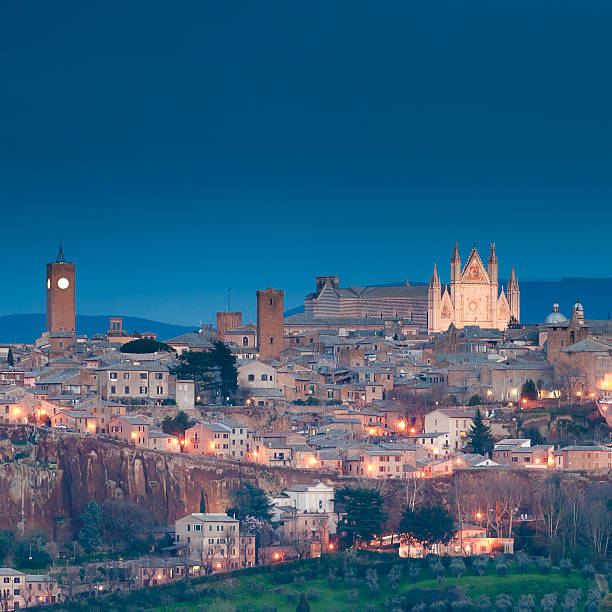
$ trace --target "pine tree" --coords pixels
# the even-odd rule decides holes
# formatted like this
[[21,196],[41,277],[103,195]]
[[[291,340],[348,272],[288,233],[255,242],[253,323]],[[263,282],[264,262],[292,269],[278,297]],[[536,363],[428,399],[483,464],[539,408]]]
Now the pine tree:
[[206,513],[206,509],[204,492],[202,488],[201,490],[200,504],[199,511],[201,513]]
[[474,453],[485,455],[491,451],[493,447],[493,442],[490,428],[484,423],[480,409],[476,407],[476,410],[472,425],[467,434],[469,445]]
[[83,524],[78,536],[79,541],[88,553],[93,552],[99,548],[102,542],[101,538],[100,519],[100,506],[94,501],[90,501],[81,517]]
[[13,367],[15,363],[13,354],[12,349],[13,348],[9,347],[7,358],[7,363],[9,367]]

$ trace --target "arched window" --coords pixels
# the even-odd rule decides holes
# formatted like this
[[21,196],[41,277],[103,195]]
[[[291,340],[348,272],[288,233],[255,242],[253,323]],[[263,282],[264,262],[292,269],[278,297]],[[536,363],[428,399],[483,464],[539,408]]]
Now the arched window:
[[244,346],[248,346],[249,341],[247,336],[244,336],[242,339],[242,345]]

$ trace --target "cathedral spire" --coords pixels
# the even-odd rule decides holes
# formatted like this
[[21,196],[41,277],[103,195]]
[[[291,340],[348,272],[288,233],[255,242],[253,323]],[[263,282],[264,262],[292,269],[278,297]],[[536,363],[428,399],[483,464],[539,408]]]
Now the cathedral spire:
[[491,242],[491,247],[489,259],[489,263],[493,262],[497,263],[497,259],[495,249],[495,242]]
[[432,277],[432,283],[438,285],[440,284],[440,280],[437,271],[437,266],[435,262],[434,265]]
[[516,283],[516,280],[515,269],[513,265],[512,268],[510,282],[512,284]]
[[56,263],[65,263],[65,258],[63,252],[61,241],[60,241],[59,245],[59,249],[56,261]]
[[454,248],[451,260],[451,263],[458,262],[460,262],[460,259],[458,251],[458,245],[456,241],[454,244]]

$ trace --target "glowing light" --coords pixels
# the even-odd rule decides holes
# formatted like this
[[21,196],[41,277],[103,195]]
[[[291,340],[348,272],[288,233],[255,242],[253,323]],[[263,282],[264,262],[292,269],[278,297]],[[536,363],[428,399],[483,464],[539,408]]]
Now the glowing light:
[[547,462],[549,466],[554,464],[554,458],[551,456],[549,456],[547,460]]
[[332,550],[334,549],[334,544],[332,543],[329,544],[329,549]]
[[469,552],[470,548],[471,548],[470,545],[466,545],[465,549]]
[[582,392],[581,391],[577,391],[576,394],[579,398],[580,397],[582,396]]
[[406,428],[406,424],[404,421],[400,421],[397,425],[397,426],[399,430],[404,431]]
[[210,444],[210,448],[213,449],[215,448],[215,445],[212,441]]
[[258,457],[258,453],[257,451],[253,451],[255,452],[253,453],[254,457]]
[[493,391],[490,389],[487,390],[487,395],[490,396],[493,394]]
[[88,428],[91,429],[95,429],[95,424],[91,423],[89,425],[88,423]]
[[180,443],[181,445],[185,445],[185,440],[181,440]]
[[459,458],[457,458],[456,463],[459,464],[461,463],[461,459]]
[[222,565],[220,562],[216,564],[216,566],[219,570],[222,566]]
[[317,463],[317,459],[315,457],[311,457],[309,461],[311,465],[315,465]]
[[540,464],[541,462],[539,458],[536,458],[535,460],[535,464]]
[[277,560],[280,558],[280,554],[278,552],[274,554],[274,559]]
[[482,514],[479,510],[476,514],[476,518],[478,519],[482,518]]
[[434,454],[438,454],[439,453],[439,449],[435,448],[434,447],[433,452]]
[[15,408],[13,412],[15,416],[16,415],[19,415],[21,411],[19,408]]
[[178,444],[179,442],[180,441],[176,438],[173,438],[172,441],[173,444]]
[[595,393],[592,392],[588,395],[592,398],[596,397],[595,396]]
[[250,406],[251,402],[251,399],[247,399],[246,401],[246,405],[249,406]]
[[373,470],[373,466],[372,465],[368,465],[367,469],[369,470],[367,471],[371,471]]
[[369,431],[370,435],[374,435],[376,431],[375,428],[370,428]]
[[136,432],[132,432],[131,435],[132,438],[136,438],[137,437],[137,433]]
[[513,406],[513,402],[509,402],[508,405],[510,407],[512,407]]
[[161,580],[162,576],[161,574],[158,574],[157,577],[158,580]]
[[421,477],[425,477],[425,472],[421,472]]
[[524,398],[522,401],[523,404],[527,404],[527,399]]
[[410,427],[410,432],[411,434],[415,434],[416,432],[416,430],[413,426],[411,429]]

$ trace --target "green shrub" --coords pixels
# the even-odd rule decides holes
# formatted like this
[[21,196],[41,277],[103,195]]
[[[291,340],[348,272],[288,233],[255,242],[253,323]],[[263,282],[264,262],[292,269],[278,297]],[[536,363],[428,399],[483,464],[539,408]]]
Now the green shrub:
[[587,564],[585,563],[581,571],[584,578],[588,580],[593,579],[595,574],[595,569],[593,565],[591,564]]
[[495,602],[495,607],[498,612],[511,612],[513,605],[513,601],[511,596],[507,594],[503,593],[497,596]]
[[594,588],[589,590],[584,608],[585,612],[598,612],[600,603],[602,596],[601,592],[598,588]]
[[450,562],[449,569],[452,575],[456,577],[459,577],[465,574],[466,570],[466,566],[464,562],[461,558],[457,557]]
[[520,573],[525,573],[531,568],[531,563],[527,555],[522,552],[520,552],[515,555],[516,566]]
[[552,562],[549,558],[543,557],[539,557],[536,562],[539,571],[544,574],[549,574],[551,570],[552,566]]
[[500,555],[500,557],[496,560],[495,569],[496,573],[500,576],[504,576],[508,573],[509,567],[507,562],[504,557]]
[[481,594],[475,601],[475,605],[476,609],[480,612],[491,612],[493,606],[491,600],[487,595]]
[[557,593],[553,592],[554,593],[549,593],[544,595],[541,600],[540,604],[541,612],[552,612],[556,609],[558,598]]
[[313,588],[312,589],[308,589],[306,592],[306,597],[308,601],[318,601],[320,598],[320,594],[318,590]]
[[533,594],[522,594],[519,598],[518,604],[518,608],[526,612],[533,612],[536,605],[535,598]]
[[564,576],[568,576],[570,573],[572,569],[572,564],[573,566],[571,559],[567,558],[563,558],[565,559],[561,559],[559,567],[561,572]]

